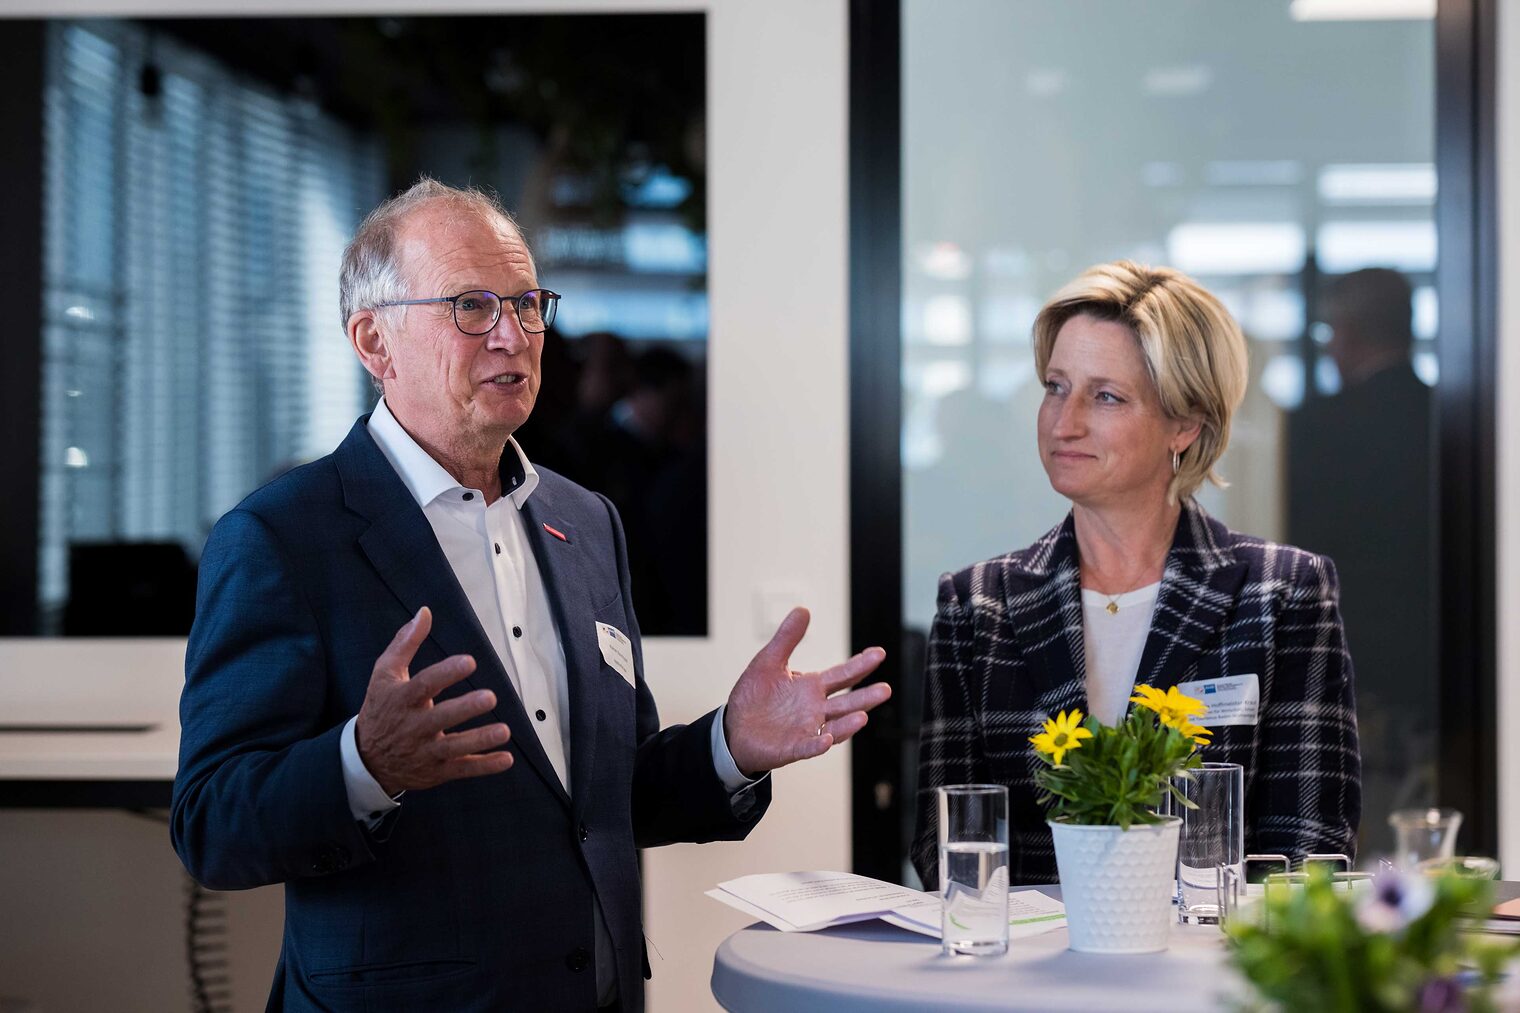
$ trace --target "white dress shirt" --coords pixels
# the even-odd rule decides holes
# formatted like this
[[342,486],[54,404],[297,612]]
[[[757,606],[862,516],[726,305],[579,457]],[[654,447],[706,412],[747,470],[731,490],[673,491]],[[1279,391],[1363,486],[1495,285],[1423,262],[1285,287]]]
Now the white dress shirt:
[[[508,449],[519,457],[524,477],[519,485],[488,506],[481,490],[465,489],[398,424],[382,397],[367,423],[371,436],[420,506],[491,644],[505,668],[551,764],[568,793],[574,793],[569,778],[570,735],[568,719],[569,689],[563,646],[520,512],[540,479],[515,439],[508,438]],[[350,809],[356,819],[371,826],[400,803],[386,794],[362,763],[356,746],[355,715],[343,729],[340,752]],[[726,745],[721,707],[711,729],[714,765],[725,787],[732,793],[753,783],[739,771]]]
[[[1105,725],[1115,725],[1126,713],[1137,675],[1160,586],[1159,582],[1114,597],[1084,588],[1081,592],[1083,606],[1086,673],[1085,681],[1089,712]],[[1119,607],[1111,614],[1107,607],[1111,601]]]

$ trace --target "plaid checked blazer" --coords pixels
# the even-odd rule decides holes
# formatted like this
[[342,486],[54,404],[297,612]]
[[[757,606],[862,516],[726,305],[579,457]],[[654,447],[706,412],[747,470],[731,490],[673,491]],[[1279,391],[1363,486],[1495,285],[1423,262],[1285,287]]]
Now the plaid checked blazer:
[[[1259,723],[1216,728],[1204,760],[1241,763],[1245,771],[1247,852],[1301,856],[1325,852],[1353,855],[1360,812],[1360,761],[1351,664],[1339,613],[1337,575],[1329,558],[1234,533],[1187,500],[1167,560],[1136,681],[1164,690],[1180,682],[1255,673],[1260,679]],[[1048,716],[1076,707],[1087,713],[1078,549],[1071,515],[1030,547],[942,577],[928,656],[920,749],[917,817],[911,858],[929,890],[938,887],[936,786],[958,783],[1002,783],[1009,787],[1011,883],[1053,882],[1058,878],[1052,840],[1033,774],[1040,764],[1028,740]]]

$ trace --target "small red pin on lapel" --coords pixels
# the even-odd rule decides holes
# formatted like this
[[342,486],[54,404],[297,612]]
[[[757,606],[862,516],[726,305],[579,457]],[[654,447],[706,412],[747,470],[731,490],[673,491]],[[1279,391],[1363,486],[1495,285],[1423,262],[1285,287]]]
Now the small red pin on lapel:
[[562,541],[568,542],[568,539],[566,535],[545,522],[542,526],[546,532]]

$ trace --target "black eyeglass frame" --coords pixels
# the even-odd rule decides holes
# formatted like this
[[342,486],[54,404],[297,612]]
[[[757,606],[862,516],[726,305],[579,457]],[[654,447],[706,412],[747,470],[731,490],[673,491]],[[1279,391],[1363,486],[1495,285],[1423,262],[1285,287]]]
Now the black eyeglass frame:
[[[470,290],[448,297],[388,301],[376,304],[375,308],[446,303],[451,304],[451,315],[456,327],[461,333],[471,336],[481,336],[490,332],[499,321],[503,304],[511,303],[520,327],[526,333],[544,333],[554,320],[561,295],[548,289],[539,288],[527,290],[517,296],[505,295],[484,289]],[[466,330],[460,323],[458,317],[458,300],[476,294],[491,295],[496,301],[496,308],[490,323],[484,330],[476,332]],[[533,293],[538,293],[543,301],[543,326],[536,329],[529,327],[521,316],[521,301]]]

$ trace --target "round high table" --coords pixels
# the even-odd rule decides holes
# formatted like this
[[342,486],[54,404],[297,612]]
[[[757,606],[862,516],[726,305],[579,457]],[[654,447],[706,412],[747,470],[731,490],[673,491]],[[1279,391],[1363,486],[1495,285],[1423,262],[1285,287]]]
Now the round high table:
[[[1124,1010],[1178,1013],[1224,1009],[1245,995],[1243,983],[1227,965],[1223,934],[1217,926],[1174,926],[1168,951],[1147,955],[1098,955],[1069,952],[1066,929],[1012,941],[1002,957],[946,957],[938,940],[872,920],[813,932],[784,933],[758,922],[733,934],[716,951],[711,986],[717,1002],[733,1013],[768,1011],[836,1013],[1009,1010],[1048,1011]],[[1038,888],[1058,898],[1059,886]]]

